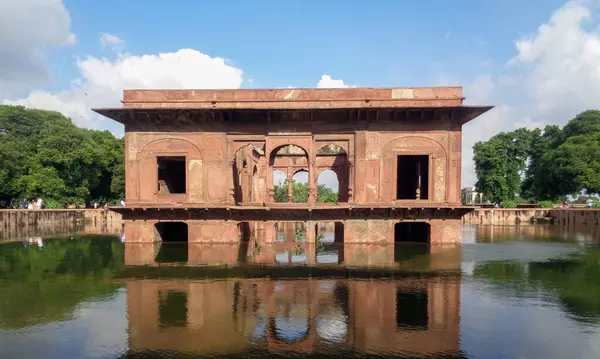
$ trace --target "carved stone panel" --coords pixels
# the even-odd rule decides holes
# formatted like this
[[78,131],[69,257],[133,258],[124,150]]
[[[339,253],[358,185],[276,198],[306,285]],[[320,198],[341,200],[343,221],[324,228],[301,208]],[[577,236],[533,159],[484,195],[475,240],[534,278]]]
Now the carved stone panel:
[[445,160],[437,157],[434,161],[434,179],[433,177],[435,193],[434,197],[436,202],[445,202]]
[[201,160],[189,160],[188,167],[188,172],[189,176],[188,180],[189,188],[189,202],[196,203],[203,202],[204,198],[203,161]]

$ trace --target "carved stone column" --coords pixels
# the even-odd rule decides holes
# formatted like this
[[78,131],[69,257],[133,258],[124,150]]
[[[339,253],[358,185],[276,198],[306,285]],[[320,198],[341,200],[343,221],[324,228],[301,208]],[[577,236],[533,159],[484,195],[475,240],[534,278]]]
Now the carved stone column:
[[353,203],[354,180],[354,165],[353,161],[348,161],[348,176],[347,180],[348,186],[348,195],[347,202],[351,203],[352,201]]
[[228,170],[229,176],[228,174],[230,186],[229,191],[227,198],[227,203],[231,205],[235,205],[235,190],[234,185],[235,181],[234,180],[234,169],[233,171],[234,160],[229,160],[228,163]]
[[308,185],[308,204],[312,204],[316,203],[317,199],[316,186],[316,181],[315,176],[316,172],[315,163],[316,161],[311,159],[309,162]]
[[288,197],[288,203],[294,202],[293,201],[293,175],[291,170],[292,169],[288,167],[287,171]]

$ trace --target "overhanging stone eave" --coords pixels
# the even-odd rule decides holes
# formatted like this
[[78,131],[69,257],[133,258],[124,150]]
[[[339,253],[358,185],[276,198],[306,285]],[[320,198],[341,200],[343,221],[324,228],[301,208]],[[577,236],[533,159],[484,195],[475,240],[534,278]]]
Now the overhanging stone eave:
[[126,124],[136,121],[132,119],[135,115],[144,114],[170,114],[176,116],[181,114],[188,115],[201,112],[204,113],[230,112],[228,113],[245,112],[262,112],[267,113],[295,111],[296,112],[322,112],[352,110],[369,110],[406,111],[434,111],[438,110],[459,111],[463,113],[462,125],[470,121],[493,108],[493,106],[463,106],[459,104],[453,105],[428,105],[424,103],[400,104],[394,104],[386,102],[387,103],[366,105],[357,104],[353,105],[335,106],[334,105],[318,107],[294,106],[251,107],[213,107],[209,106],[203,107],[150,107],[146,108],[142,107],[118,108],[94,108],[92,111],[118,122]]

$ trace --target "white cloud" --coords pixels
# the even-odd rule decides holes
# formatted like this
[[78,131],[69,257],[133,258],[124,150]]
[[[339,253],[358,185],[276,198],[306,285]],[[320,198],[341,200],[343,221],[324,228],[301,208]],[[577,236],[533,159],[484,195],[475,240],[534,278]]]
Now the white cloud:
[[186,89],[239,88],[242,83],[242,70],[231,65],[223,58],[213,57],[191,49],[182,49],[175,52],[145,55],[120,54],[116,60],[92,57],[77,60],[80,77],[73,82],[70,89],[54,93],[38,90],[32,91],[27,97],[13,101],[6,101],[4,103],[26,105],[24,106],[58,111],[72,118],[78,125],[90,128],[109,128],[119,136],[122,132],[121,127],[105,121],[89,110],[95,107],[119,107],[123,89]]
[[318,88],[342,88],[355,87],[345,84],[343,80],[338,80],[334,79],[329,75],[323,74],[317,85]]
[[499,106],[463,128],[463,186],[471,185],[475,182],[474,167],[472,160],[472,146],[477,141],[484,140],[501,131],[510,131],[520,127],[541,127],[547,124],[563,125],[579,112],[600,107],[600,35],[598,18],[594,12],[595,8],[591,2],[571,0],[554,12],[548,22],[539,26],[535,34],[518,39],[515,43],[516,55],[507,62],[503,73],[497,76],[480,75],[469,85],[465,87],[466,99],[472,104],[493,104]]
[[109,47],[117,51],[123,49],[124,45],[124,40],[115,35],[107,33],[100,33],[100,42],[102,47]]
[[45,56],[53,49],[74,44],[76,39],[70,28],[70,17],[64,5],[62,0],[1,0],[0,5],[0,97],[21,92],[26,92],[32,87],[40,84],[51,79],[45,63]]

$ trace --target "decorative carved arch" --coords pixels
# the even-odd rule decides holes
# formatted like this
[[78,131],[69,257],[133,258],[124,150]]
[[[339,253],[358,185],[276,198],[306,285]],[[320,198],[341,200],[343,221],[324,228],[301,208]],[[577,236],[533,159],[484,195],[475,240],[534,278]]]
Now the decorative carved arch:
[[447,201],[447,191],[448,170],[449,162],[446,150],[443,145],[434,139],[423,136],[408,135],[397,138],[389,142],[383,149],[382,156],[383,162],[383,174],[380,180],[380,199],[385,201],[390,200],[395,200],[392,179],[397,177],[395,172],[396,165],[394,159],[396,155],[406,152],[409,154],[414,154],[419,153],[431,155],[430,172],[430,194],[429,201],[438,202],[443,202]]
[[293,143],[287,143],[278,146],[272,149],[269,155],[269,162],[272,166],[272,163],[277,154],[278,151],[284,147],[289,146],[291,145],[300,148],[303,152],[304,150],[304,156],[308,157],[309,152],[303,147]]
[[262,146],[260,145],[256,142],[233,142],[234,148],[233,146],[231,154],[232,152],[231,158],[235,158],[238,152],[244,148],[250,146],[252,147],[254,151],[256,151],[259,155],[264,156],[264,143],[259,143],[263,145]]
[[193,147],[200,158],[202,158],[202,152],[198,146],[197,146],[192,142],[188,140],[183,138],[170,136],[171,137],[163,137],[151,140],[142,147],[138,153],[142,153],[146,151],[149,147],[150,148],[157,143],[168,140],[185,142]]
[[[431,138],[423,136],[408,135],[397,138],[389,142],[384,148],[382,152],[383,154],[383,158],[391,158],[396,151],[389,151],[396,145],[405,141],[415,140],[420,141],[430,142],[435,150],[431,153],[437,157],[441,157],[445,160],[447,159],[447,155],[443,145],[437,141]],[[415,149],[428,148],[425,146],[418,146],[410,145],[406,146],[407,152],[415,152]]]
[[309,172],[309,169],[307,168],[299,168],[297,169],[292,173],[292,177],[294,176],[298,173],[302,172],[306,172],[308,176]]
[[[322,155],[348,155],[348,149],[344,148],[344,146],[333,142],[330,142],[319,147],[316,153],[317,156]],[[329,146],[333,146],[337,147],[341,151],[337,153],[320,153],[320,151]]]

